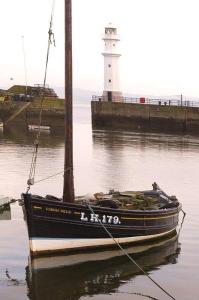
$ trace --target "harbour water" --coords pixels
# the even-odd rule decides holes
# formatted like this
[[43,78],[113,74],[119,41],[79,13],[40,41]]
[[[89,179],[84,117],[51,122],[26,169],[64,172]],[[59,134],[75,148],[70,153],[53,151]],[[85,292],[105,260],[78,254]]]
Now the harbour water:
[[[92,131],[90,116],[90,105],[75,104],[74,117],[74,164],[75,190],[77,195],[95,192],[105,192],[110,189],[121,190],[137,190],[150,189],[152,184],[155,180],[167,193],[176,195],[182,204],[186,215],[180,234],[157,242],[128,248],[129,252],[148,274],[177,299],[184,300],[195,300],[199,299],[198,283],[199,279],[199,210],[198,191],[199,155],[199,137],[158,133],[145,133],[121,131]],[[27,233],[21,208],[16,202],[4,211],[0,211],[0,299],[5,300],[80,300],[86,300],[91,298],[96,300],[151,299],[170,299],[145,276],[118,250],[111,250],[92,253],[48,258],[30,261]],[[26,189],[26,185],[31,159],[35,134],[24,130],[14,127],[0,132],[0,193],[17,199]],[[43,131],[41,137],[36,176],[36,181],[63,170],[64,137],[62,133],[53,135]],[[59,175],[34,185],[31,189],[32,193],[41,195],[52,194],[61,198],[63,177]]]

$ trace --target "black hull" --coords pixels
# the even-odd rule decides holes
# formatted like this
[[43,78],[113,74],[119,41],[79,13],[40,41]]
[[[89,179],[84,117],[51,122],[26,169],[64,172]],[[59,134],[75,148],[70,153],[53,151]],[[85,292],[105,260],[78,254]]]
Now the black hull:
[[[145,240],[157,238],[170,233],[175,230],[178,223],[178,216],[181,209],[180,205],[172,208],[155,210],[124,210],[98,207],[92,206],[95,216],[87,205],[64,203],[60,201],[55,201],[43,199],[28,194],[24,194],[24,207],[28,228],[29,236],[31,243],[31,252],[35,255],[54,251],[71,250],[81,248],[103,246],[114,244],[102,226],[98,219],[104,224],[113,237],[118,239],[122,243],[138,242]],[[37,243],[43,244],[51,240],[50,245],[52,245],[52,241],[58,241],[59,246],[53,246],[49,249],[52,246],[35,246],[37,240]],[[73,241],[73,246],[69,244]],[[61,240],[63,246],[61,246]]]

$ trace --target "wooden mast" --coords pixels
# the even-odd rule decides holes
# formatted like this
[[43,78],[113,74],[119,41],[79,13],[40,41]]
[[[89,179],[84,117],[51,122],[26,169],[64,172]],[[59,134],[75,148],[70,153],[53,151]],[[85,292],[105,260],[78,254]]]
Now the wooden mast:
[[74,203],[74,191],[73,170],[73,133],[72,129],[73,127],[72,96],[72,7],[71,0],[65,0],[65,153],[64,176],[63,200],[63,202],[67,202]]

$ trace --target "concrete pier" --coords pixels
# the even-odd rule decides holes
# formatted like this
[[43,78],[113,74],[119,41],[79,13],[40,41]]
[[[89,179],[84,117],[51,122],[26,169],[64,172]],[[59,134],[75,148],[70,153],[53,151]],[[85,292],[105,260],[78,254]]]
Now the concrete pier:
[[136,130],[156,130],[161,131],[161,130],[173,132],[199,133],[199,107],[182,106],[172,105],[155,105],[151,104],[129,103],[114,102],[96,101],[91,101],[92,119],[92,124],[94,129],[105,128],[117,129]]

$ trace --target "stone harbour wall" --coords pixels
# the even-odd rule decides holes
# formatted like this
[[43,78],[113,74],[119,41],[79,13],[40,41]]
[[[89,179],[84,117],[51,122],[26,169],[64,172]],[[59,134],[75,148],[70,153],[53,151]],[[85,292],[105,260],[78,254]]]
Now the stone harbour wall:
[[101,128],[123,129],[144,130],[166,130],[170,131],[193,132],[199,132],[199,108],[195,107],[177,106],[171,105],[158,105],[146,104],[110,102],[96,101],[92,101],[91,105],[92,115],[92,124],[94,129]]

